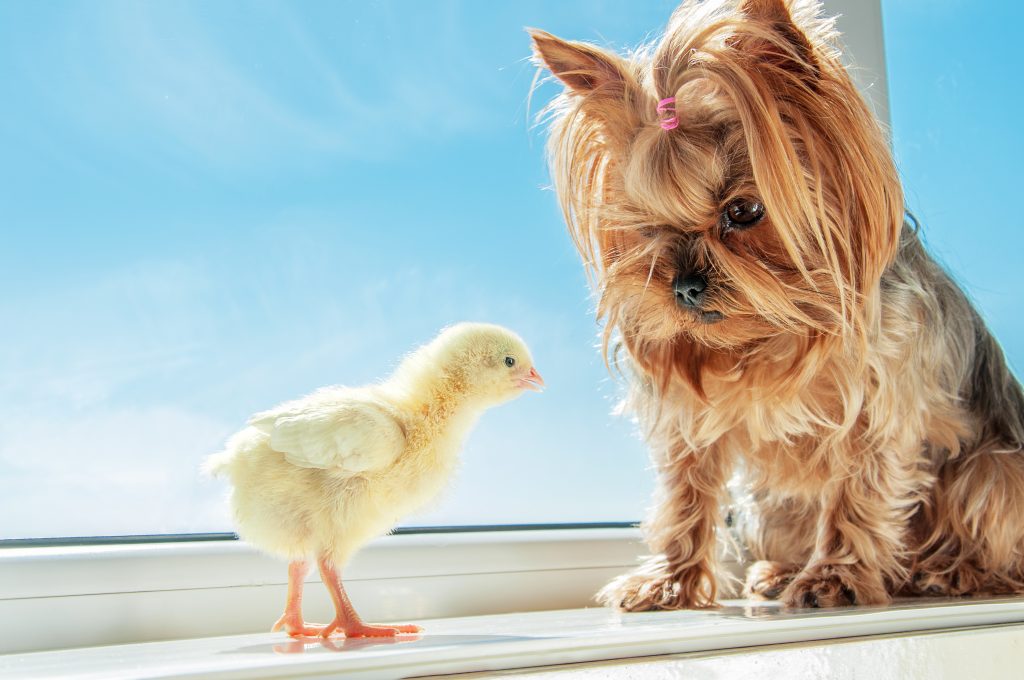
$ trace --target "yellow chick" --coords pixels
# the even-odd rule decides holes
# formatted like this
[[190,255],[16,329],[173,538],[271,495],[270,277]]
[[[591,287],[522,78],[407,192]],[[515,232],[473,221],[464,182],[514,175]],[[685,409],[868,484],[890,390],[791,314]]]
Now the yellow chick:
[[[341,570],[356,550],[371,539],[390,531],[401,517],[424,506],[441,492],[456,468],[457,455],[466,436],[484,410],[519,396],[526,388],[539,391],[544,385],[526,345],[516,334],[500,326],[478,323],[461,323],[443,330],[436,339],[407,356],[388,380],[365,387],[332,386],[251,417],[246,428],[229,438],[225,450],[210,457],[203,466],[210,473],[228,476],[234,486],[230,501],[239,535],[256,547],[289,560],[289,584],[285,612],[272,628],[294,636],[329,635],[338,630],[348,637],[381,636],[418,632],[418,626],[364,624],[343,588]],[[313,557],[335,605],[336,617],[326,626],[305,623],[301,613],[302,586]]]

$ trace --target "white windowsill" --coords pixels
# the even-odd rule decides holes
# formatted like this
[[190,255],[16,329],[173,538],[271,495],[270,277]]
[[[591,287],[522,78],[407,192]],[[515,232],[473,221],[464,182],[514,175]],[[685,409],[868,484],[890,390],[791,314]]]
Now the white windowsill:
[[[971,628],[964,646],[994,631],[997,635],[988,643],[1008,664],[1014,657],[1010,648],[1024,640],[1021,625],[995,629],[986,627],[1024,623],[1024,600],[899,602],[891,607],[782,612],[777,606],[730,601],[717,611],[658,612],[626,615],[602,609],[540,612],[420,622],[426,631],[417,638],[394,641],[362,640],[292,641],[282,634],[269,633],[0,656],[0,674],[22,677],[159,677],[250,678],[330,676],[392,678],[420,675],[540,667],[571,663],[584,663],[803,642]],[[890,677],[924,677],[903,660],[889,659]]]
[[[616,658],[662,677],[672,676],[655,657],[679,661],[672,655],[702,653],[709,664],[726,649],[750,648],[757,667],[763,654],[788,654],[787,648],[759,646],[901,634],[920,638],[924,632],[968,628],[959,638],[920,640],[930,653],[974,648],[983,641],[994,654],[1005,656],[1024,644],[1024,626],[990,627],[1024,623],[1024,599],[973,601],[920,600],[899,603],[891,607],[782,612],[773,604],[728,601],[719,611],[624,614],[589,606],[597,587],[634,565],[645,550],[636,529],[572,529],[389,536],[376,541],[357,556],[347,574],[353,599],[369,621],[420,622],[426,632],[416,640],[293,641],[280,633],[265,632],[283,607],[286,566],[240,542],[9,549],[0,551],[0,653],[0,677],[311,677],[322,676],[385,677],[548,667],[557,664],[595,664],[595,673]],[[313,575],[306,599],[308,619],[323,620],[331,615],[329,600]]]
[[[189,638],[266,631],[279,615],[285,599],[287,569],[284,562],[261,554],[241,541],[0,549],[0,620],[4,622],[0,653],[19,652]],[[637,529],[596,529],[590,528],[403,535],[381,537],[359,552],[344,574],[347,588],[358,609],[367,620],[428,619],[591,606],[594,593],[611,578],[631,568],[646,551]],[[313,569],[303,602],[309,620],[330,620],[332,612],[329,599]]]

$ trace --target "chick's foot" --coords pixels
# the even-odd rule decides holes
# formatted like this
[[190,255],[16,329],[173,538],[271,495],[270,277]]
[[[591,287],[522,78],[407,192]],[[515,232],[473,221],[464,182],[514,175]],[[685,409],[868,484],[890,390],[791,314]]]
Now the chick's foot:
[[301,616],[286,611],[277,621],[272,628],[272,632],[283,630],[289,635],[293,637],[314,637],[319,636],[326,627],[321,624],[305,623]]
[[354,622],[337,618],[321,630],[320,637],[329,637],[332,633],[339,632],[347,638],[370,637],[394,637],[401,634],[414,634],[422,631],[421,627],[414,625],[371,625],[359,621]]

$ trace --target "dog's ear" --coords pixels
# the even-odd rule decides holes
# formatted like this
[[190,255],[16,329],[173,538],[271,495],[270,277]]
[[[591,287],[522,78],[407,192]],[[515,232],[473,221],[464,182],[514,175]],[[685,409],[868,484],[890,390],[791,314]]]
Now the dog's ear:
[[534,59],[538,66],[546,67],[565,85],[567,98],[575,104],[577,113],[596,124],[605,141],[616,147],[627,147],[643,122],[643,113],[648,104],[633,63],[611,52],[587,43],[564,40],[542,30],[528,29],[533,42]]
[[732,41],[734,45],[760,62],[800,76],[817,77],[819,65],[812,42],[794,20],[785,0],[743,0],[739,8],[751,23],[749,31],[740,34]]
[[[816,17],[816,5],[778,0],[741,0],[739,8],[745,17],[730,40],[740,68],[751,72],[753,89],[737,99],[757,185],[773,219],[775,230],[798,267],[809,277],[811,268],[831,272],[845,319],[869,297],[897,251],[903,220],[903,191],[883,132],[854,86],[835,49],[834,22]],[[799,175],[778,168],[801,168],[816,178],[818,195],[810,194]],[[778,112],[767,117],[760,114],[765,104]],[[801,141],[798,149],[791,140]]]
[[584,95],[600,92],[607,93],[621,92],[627,80],[631,78],[621,58],[598,47],[582,42],[566,41],[540,29],[527,29],[533,41],[535,62],[546,67],[574,93]]
[[790,14],[784,0],[744,0],[741,5],[740,10],[749,17],[773,21],[784,22],[791,22]]

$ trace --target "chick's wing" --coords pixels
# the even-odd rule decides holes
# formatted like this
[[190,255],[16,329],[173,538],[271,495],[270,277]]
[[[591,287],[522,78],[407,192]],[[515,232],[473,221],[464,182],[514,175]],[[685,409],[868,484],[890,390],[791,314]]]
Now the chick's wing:
[[293,402],[255,416],[248,423],[269,434],[271,448],[284,454],[287,460],[297,467],[331,469],[357,473],[385,467],[399,456],[405,445],[404,431],[388,407],[382,403],[353,396],[349,398]]

